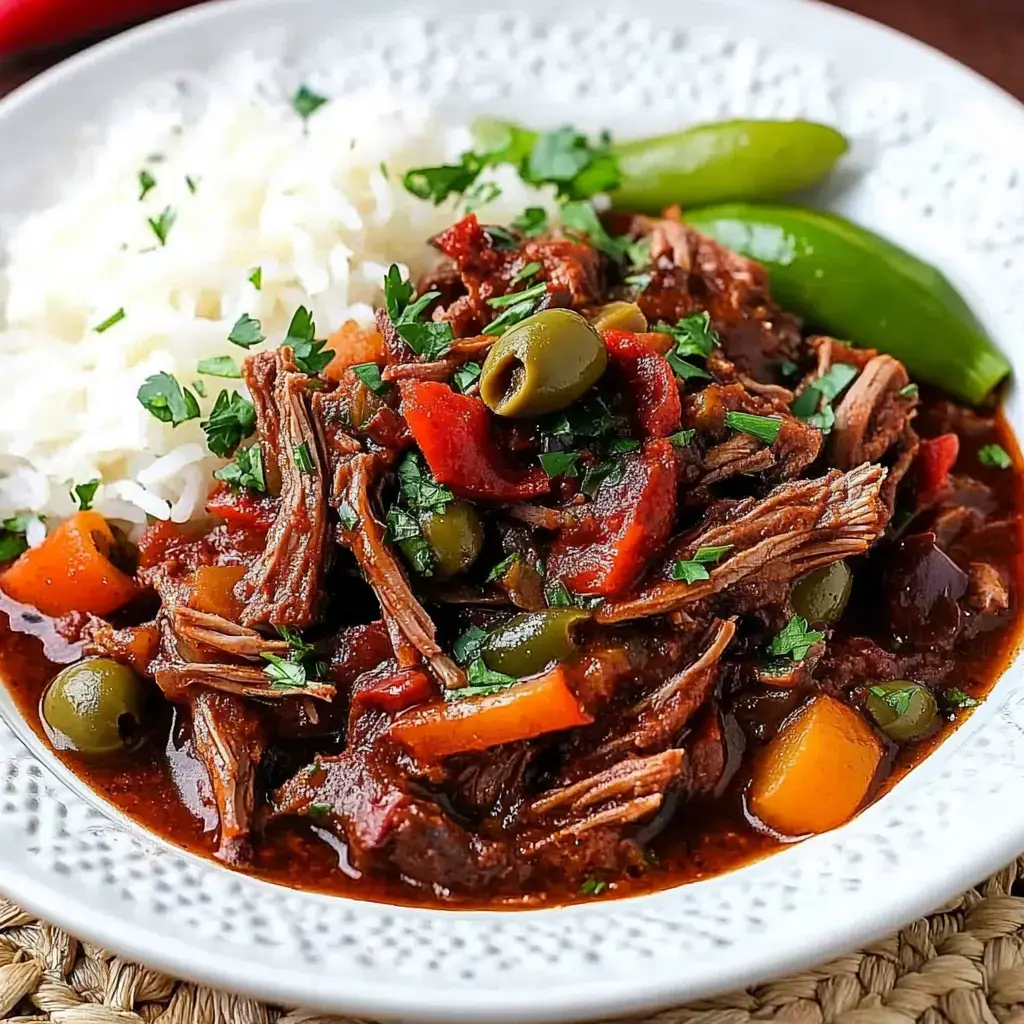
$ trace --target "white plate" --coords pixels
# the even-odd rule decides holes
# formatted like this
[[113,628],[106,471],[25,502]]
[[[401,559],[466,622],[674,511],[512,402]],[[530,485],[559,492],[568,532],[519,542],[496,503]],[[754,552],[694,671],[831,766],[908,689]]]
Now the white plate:
[[[294,892],[234,874],[147,838],[96,801],[54,760],[0,696],[12,732],[0,724],[0,886],[7,895],[72,932],[168,971],[283,1003],[418,1020],[526,1022],[613,1014],[693,999],[806,966],[881,935],[977,880],[1024,848],[1024,684],[1018,661],[983,708],[923,766],[850,825],[732,874],[653,896],[509,915],[403,909]],[[376,79],[435,99],[453,112],[509,113],[532,123],[572,122],[628,134],[732,115],[808,116],[834,123],[857,141],[850,165],[819,199],[940,264],[962,287],[1013,361],[1019,378],[1024,368],[1024,110],[1006,95],[957,64],[890,31],[831,8],[786,0],[636,0],[575,4],[567,0],[519,0],[507,12],[498,0],[414,0],[371,7],[356,0],[238,0],[194,9],[104,43],[45,75],[0,105],[0,214],[16,213],[42,200],[57,185],[76,131],[153,76],[191,76],[246,45],[286,54],[304,76],[328,68],[338,90]],[[1020,433],[1024,416],[1016,391],[1008,409]],[[341,39],[348,58],[327,57]]]

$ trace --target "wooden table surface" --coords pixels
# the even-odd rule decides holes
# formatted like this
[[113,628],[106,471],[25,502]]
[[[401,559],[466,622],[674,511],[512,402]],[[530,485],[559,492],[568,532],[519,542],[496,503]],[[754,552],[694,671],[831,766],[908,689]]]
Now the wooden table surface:
[[[924,41],[967,64],[1024,101],[1024,0],[837,0],[837,5],[878,20]],[[74,51],[72,46],[0,64],[0,96],[39,71]]]

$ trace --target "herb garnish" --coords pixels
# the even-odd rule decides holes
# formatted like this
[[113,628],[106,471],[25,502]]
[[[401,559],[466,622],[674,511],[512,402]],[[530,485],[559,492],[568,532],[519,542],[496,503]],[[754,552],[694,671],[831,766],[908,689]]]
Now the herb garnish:
[[339,518],[345,528],[351,530],[355,528],[359,521],[359,517],[354,507],[347,501],[342,501],[338,508]]
[[521,291],[493,297],[486,300],[488,305],[495,309],[504,308],[519,302],[538,299],[547,294],[547,282],[537,282],[537,283]]
[[898,394],[901,397],[913,399],[917,399],[919,396],[919,386],[915,383],[910,383],[899,390]]
[[715,564],[731,549],[732,545],[700,547],[690,560],[677,560],[672,567],[671,578],[688,584],[710,579],[710,575],[705,566],[709,564]]
[[450,502],[454,501],[454,494],[450,489],[438,483],[431,473],[422,465],[417,455],[408,453],[398,467],[397,472],[398,481],[403,504],[411,510],[424,512],[443,511]]
[[414,352],[426,361],[433,361],[441,358],[449,349],[454,338],[451,323],[421,320],[427,307],[441,294],[436,291],[430,291],[413,300],[413,284],[403,280],[397,264],[391,264],[384,280],[384,289],[386,308],[398,334]]
[[618,263],[622,263],[626,258],[628,244],[625,239],[610,236],[601,223],[596,211],[589,201],[566,202],[561,212],[562,225],[572,233],[586,237],[592,245]]
[[96,333],[103,333],[110,328],[124,319],[126,315],[124,307],[120,308],[95,327],[92,329]]
[[[515,303],[507,307],[504,312],[488,325],[484,330],[485,335],[501,336],[506,330],[530,316],[536,311],[538,304],[538,299],[530,298]],[[544,288],[546,293],[546,284]]]
[[158,420],[171,423],[174,427],[188,420],[196,418],[200,415],[198,403],[195,397],[187,388],[183,389],[177,380],[171,375],[161,371],[147,378],[137,392],[138,401]]
[[140,191],[138,197],[139,201],[143,200],[150,190],[156,187],[157,181],[150,172],[145,169],[139,172],[138,177]]
[[247,279],[257,291],[260,291],[262,286],[262,269],[260,265],[252,269]]
[[594,878],[588,878],[581,885],[579,891],[579,896],[598,896],[608,889],[608,884],[606,881]]
[[386,521],[385,540],[399,545],[403,553],[414,570],[420,575],[427,577],[432,576],[436,566],[436,557],[433,549],[423,536],[419,522],[409,511],[396,504],[391,506],[387,514]]
[[480,627],[472,626],[457,637],[453,644],[452,649],[453,656],[460,665],[467,665],[482,655],[483,645],[487,638],[488,632]]
[[514,552],[503,559],[491,569],[485,579],[486,582],[494,582],[502,580],[512,568],[522,558],[519,554]]
[[668,437],[669,442],[675,447],[685,447],[691,442],[696,433],[696,429],[683,429]]
[[221,390],[208,419],[202,422],[201,426],[207,436],[207,444],[211,452],[219,456],[227,458],[233,454],[242,440],[252,435],[255,429],[255,411],[252,403],[237,393]]
[[491,202],[501,195],[501,188],[495,183],[491,181],[477,183],[466,192],[464,197],[466,201],[464,208],[466,215]]
[[311,311],[301,305],[292,316],[283,345],[290,346],[293,350],[293,359],[299,370],[308,375],[313,376],[317,375],[331,362],[335,355],[332,350],[325,350],[326,339],[315,340],[315,325]]
[[386,394],[390,389],[390,384],[382,380],[379,366],[374,362],[350,365],[351,372],[368,388],[374,393],[378,395]]
[[310,475],[315,472],[315,468],[307,442],[302,442],[292,446],[293,458],[294,463],[299,472],[306,475]]
[[244,348],[249,348],[262,342],[264,338],[260,321],[246,314],[242,314],[235,323],[228,336],[228,341]]
[[782,422],[781,417],[775,416],[769,417],[739,412],[727,411],[725,415],[725,425],[754,437],[769,445],[774,443],[778,435]]
[[915,688],[914,684],[895,689],[878,686],[872,686],[868,688],[869,692],[883,702],[898,716],[905,714],[909,707]]
[[544,233],[548,230],[548,213],[543,207],[528,207],[519,215],[510,222],[512,227],[528,237],[534,237]]
[[475,362],[467,362],[458,368],[453,375],[453,383],[456,389],[462,393],[466,393],[474,385],[481,375],[482,369],[481,365]]
[[321,802],[312,802],[308,805],[307,812],[307,816],[314,819],[324,818],[333,812],[333,804]]
[[100,478],[95,478],[82,484],[75,485],[72,492],[72,496],[76,503],[80,511],[87,511],[91,509],[95,494],[101,482]]
[[168,234],[176,219],[176,214],[171,207],[168,206],[161,212],[157,218],[147,218],[147,222],[160,243],[161,247],[165,246]]
[[451,194],[461,195],[471,188],[485,165],[477,155],[471,152],[462,154],[460,163],[452,165],[442,165],[412,169],[406,172],[402,178],[405,189],[418,198],[431,201],[435,205],[441,205]]
[[205,383],[201,380],[197,379],[192,381],[192,388],[199,397],[203,398],[207,397],[207,393]]
[[197,190],[198,181],[189,175],[185,175],[185,182],[190,194],[195,195]]
[[327,98],[316,93],[303,84],[298,89],[292,98],[291,104],[296,113],[305,121],[317,110],[323,105],[328,102]]
[[978,461],[984,466],[1004,470],[1012,467],[1012,461],[1009,455],[1003,447],[995,442],[982,446],[978,451]]
[[955,687],[944,690],[940,695],[943,703],[946,707],[954,710],[959,709],[967,709],[975,707],[979,705],[980,701],[972,697],[960,688]]
[[801,661],[807,654],[810,648],[824,639],[824,634],[814,630],[809,630],[807,619],[795,614],[783,629],[773,639],[769,647],[769,654],[775,657],[780,657],[787,654],[791,655],[793,661]]
[[261,492],[266,491],[266,485],[261,445],[256,443],[247,448],[237,450],[234,462],[228,464],[213,474],[215,478],[226,483],[234,490],[244,487]]
[[546,475],[550,478],[561,476],[576,477],[576,464],[579,457],[579,452],[553,452],[539,455],[538,460]]
[[820,429],[824,433],[829,433],[836,419],[831,404],[859,373],[855,367],[845,363],[834,363],[827,372],[807,386],[789,407],[793,415]]
[[437,561],[433,548],[424,537],[418,516],[423,513],[442,512],[454,498],[452,491],[437,482],[415,454],[409,452],[398,466],[399,502],[391,506],[387,513],[385,539],[399,545],[403,554],[417,574],[430,577],[436,569]]
[[306,642],[296,631],[285,625],[275,627],[282,638],[289,643],[290,650],[286,659],[271,653],[260,654],[269,664],[264,667],[263,671],[271,680],[273,689],[292,689],[305,687],[311,681],[323,675],[327,667],[320,659],[314,646]]
[[2,521],[0,532],[0,562],[8,561],[17,557],[27,549],[28,545],[25,534],[31,517],[18,515]]
[[528,263],[517,272],[512,278],[510,283],[515,284],[525,282],[531,277],[537,274],[542,268],[542,264],[535,261]]
[[705,370],[687,361],[689,357],[707,358],[720,342],[719,335],[710,327],[710,314],[706,311],[700,311],[682,318],[673,326],[664,321],[658,321],[653,330],[672,336],[676,346],[665,356],[674,371],[682,380],[697,378],[711,379],[711,375]]
[[271,681],[272,688],[276,690],[283,690],[303,688],[307,685],[306,667],[300,662],[292,661],[269,652],[261,652],[261,656],[269,663],[264,667],[263,672]]
[[224,378],[241,379],[241,372],[235,360],[231,357],[226,355],[202,359],[197,364],[197,372],[206,375]]
[[577,607],[591,610],[600,606],[604,599],[599,596],[574,593],[562,581],[556,581],[545,588],[545,598],[549,607]]

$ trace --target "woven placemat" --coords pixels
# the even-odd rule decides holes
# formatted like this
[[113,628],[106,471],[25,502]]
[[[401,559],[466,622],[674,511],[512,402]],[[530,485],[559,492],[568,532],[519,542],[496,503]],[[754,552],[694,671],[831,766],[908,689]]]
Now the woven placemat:
[[[805,1024],[1024,1024],[1024,855],[991,878],[885,940],[810,971],[705,1002],[636,1020],[651,1024],[745,1024],[752,1021]],[[170,978],[71,937],[0,898],[0,1020],[25,1024],[285,1024],[362,1024],[354,1020],[302,1010],[283,1010]],[[900,885],[900,878],[880,879],[879,884]]]

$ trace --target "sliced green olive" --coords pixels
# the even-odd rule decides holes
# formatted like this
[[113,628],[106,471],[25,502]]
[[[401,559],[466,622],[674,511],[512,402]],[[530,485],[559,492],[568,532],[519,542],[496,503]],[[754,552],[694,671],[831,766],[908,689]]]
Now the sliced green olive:
[[896,742],[908,742],[920,739],[934,731],[939,722],[937,703],[935,697],[927,687],[911,681],[898,680],[874,684],[868,688],[867,709],[883,732]]
[[810,623],[834,624],[841,616],[849,599],[852,587],[852,572],[844,561],[838,561],[815,571],[801,578],[794,586],[791,597],[794,610]]
[[516,615],[490,633],[483,649],[483,659],[489,669],[522,678],[540,672],[550,663],[567,658],[574,649],[573,629],[590,616],[585,610],[570,608],[558,608]]
[[614,301],[593,309],[588,317],[589,321],[596,330],[619,330],[639,333],[646,332],[648,328],[647,319],[638,305],[632,302]]
[[491,410],[503,417],[529,417],[564,409],[594,385],[607,367],[607,352],[595,329],[578,313],[563,309],[548,309],[532,315],[508,330],[492,347],[484,363],[479,383],[480,397]]
[[438,578],[446,578],[464,571],[471,566],[479,555],[483,544],[483,526],[473,505],[465,501],[458,500],[447,505],[443,511],[427,513],[420,518],[420,525],[425,538],[431,546],[436,556],[438,568],[437,574]]
[[110,754],[129,747],[138,737],[141,729],[146,698],[145,685],[140,677],[128,667],[108,658],[88,658],[61,671],[50,684],[43,698],[41,712],[58,745],[91,755]]

